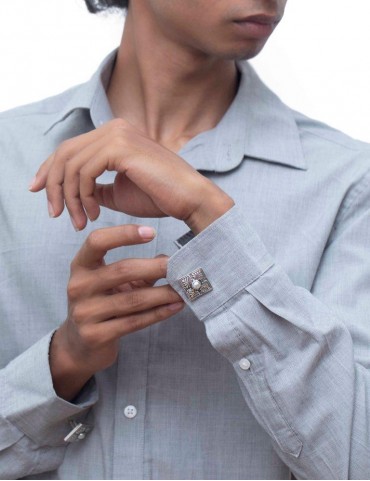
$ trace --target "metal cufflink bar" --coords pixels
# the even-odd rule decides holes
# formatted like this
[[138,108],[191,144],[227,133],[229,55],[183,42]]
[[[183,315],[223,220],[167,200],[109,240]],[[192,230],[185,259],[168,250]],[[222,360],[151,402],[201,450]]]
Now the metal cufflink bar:
[[87,424],[79,423],[75,421],[70,421],[70,424],[73,428],[70,432],[64,439],[65,442],[71,443],[80,441],[84,439],[85,439],[86,435],[92,428],[93,427]]
[[196,299],[213,290],[213,288],[211,284],[207,278],[202,268],[198,268],[193,271],[179,279],[181,286],[189,300],[193,301]]

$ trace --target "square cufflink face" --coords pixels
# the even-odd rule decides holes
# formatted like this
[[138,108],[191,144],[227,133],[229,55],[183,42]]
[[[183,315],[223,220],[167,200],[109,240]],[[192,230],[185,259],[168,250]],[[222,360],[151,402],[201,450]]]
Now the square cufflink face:
[[201,268],[197,268],[197,269],[193,271],[179,279],[181,286],[189,300],[193,301],[196,299],[213,290],[212,286],[206,276],[204,272]]

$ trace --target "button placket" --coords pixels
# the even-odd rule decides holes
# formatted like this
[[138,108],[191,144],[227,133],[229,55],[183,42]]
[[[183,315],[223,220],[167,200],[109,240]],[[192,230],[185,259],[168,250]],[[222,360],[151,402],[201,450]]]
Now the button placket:
[[[112,446],[113,456],[112,479],[149,479],[144,460],[146,455],[146,447],[144,439],[145,425],[147,420],[146,399],[148,384],[148,364],[151,326],[146,329],[140,330],[129,336],[124,336],[121,340],[121,347],[117,362],[116,373],[115,423],[114,436]],[[156,257],[156,241],[149,244],[134,246],[132,257]],[[125,409],[129,406],[133,406],[137,413],[132,419],[125,415]],[[146,225],[155,228],[159,237],[158,219],[146,220]],[[129,223],[142,224],[142,219],[131,217]],[[134,412],[131,407],[129,416]]]

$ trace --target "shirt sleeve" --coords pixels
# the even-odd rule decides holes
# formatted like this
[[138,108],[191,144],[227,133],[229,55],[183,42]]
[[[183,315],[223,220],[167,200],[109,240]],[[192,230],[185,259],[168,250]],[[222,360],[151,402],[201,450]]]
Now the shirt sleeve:
[[54,330],[48,334],[12,361],[0,371],[0,479],[14,479],[49,471],[55,469],[62,463],[68,443],[64,441],[64,437],[71,432],[72,428],[70,422],[84,423],[90,409],[98,400],[94,377],[88,382],[72,402],[68,402],[57,396],[54,390],[49,365],[49,348]]
[[[370,171],[351,190],[338,216],[323,254],[311,291],[294,284],[281,266],[272,258],[259,236],[236,205],[179,250],[169,259],[167,280],[205,325],[207,335],[213,347],[233,365],[245,401],[258,422],[269,435],[277,453],[298,479],[370,479],[370,246]],[[188,299],[182,287],[181,278],[201,267],[213,289],[192,301]]]

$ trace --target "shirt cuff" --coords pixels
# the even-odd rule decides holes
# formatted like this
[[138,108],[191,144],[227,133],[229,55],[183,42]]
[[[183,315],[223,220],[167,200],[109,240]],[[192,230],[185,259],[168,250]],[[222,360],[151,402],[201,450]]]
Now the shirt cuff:
[[1,371],[2,387],[0,410],[0,415],[40,446],[57,446],[66,445],[64,438],[71,430],[70,421],[81,422],[86,416],[91,407],[98,401],[98,395],[95,381],[92,377],[71,403],[57,396],[53,386],[49,362],[49,347],[55,329],[12,361]]
[[[198,319],[203,320],[241,290],[254,281],[272,266],[275,262],[256,232],[243,216],[237,205],[234,206],[186,244],[169,259],[167,271],[167,281],[179,294],[191,309]],[[201,268],[213,289],[193,300],[189,299],[183,286],[181,279],[200,268]]]

